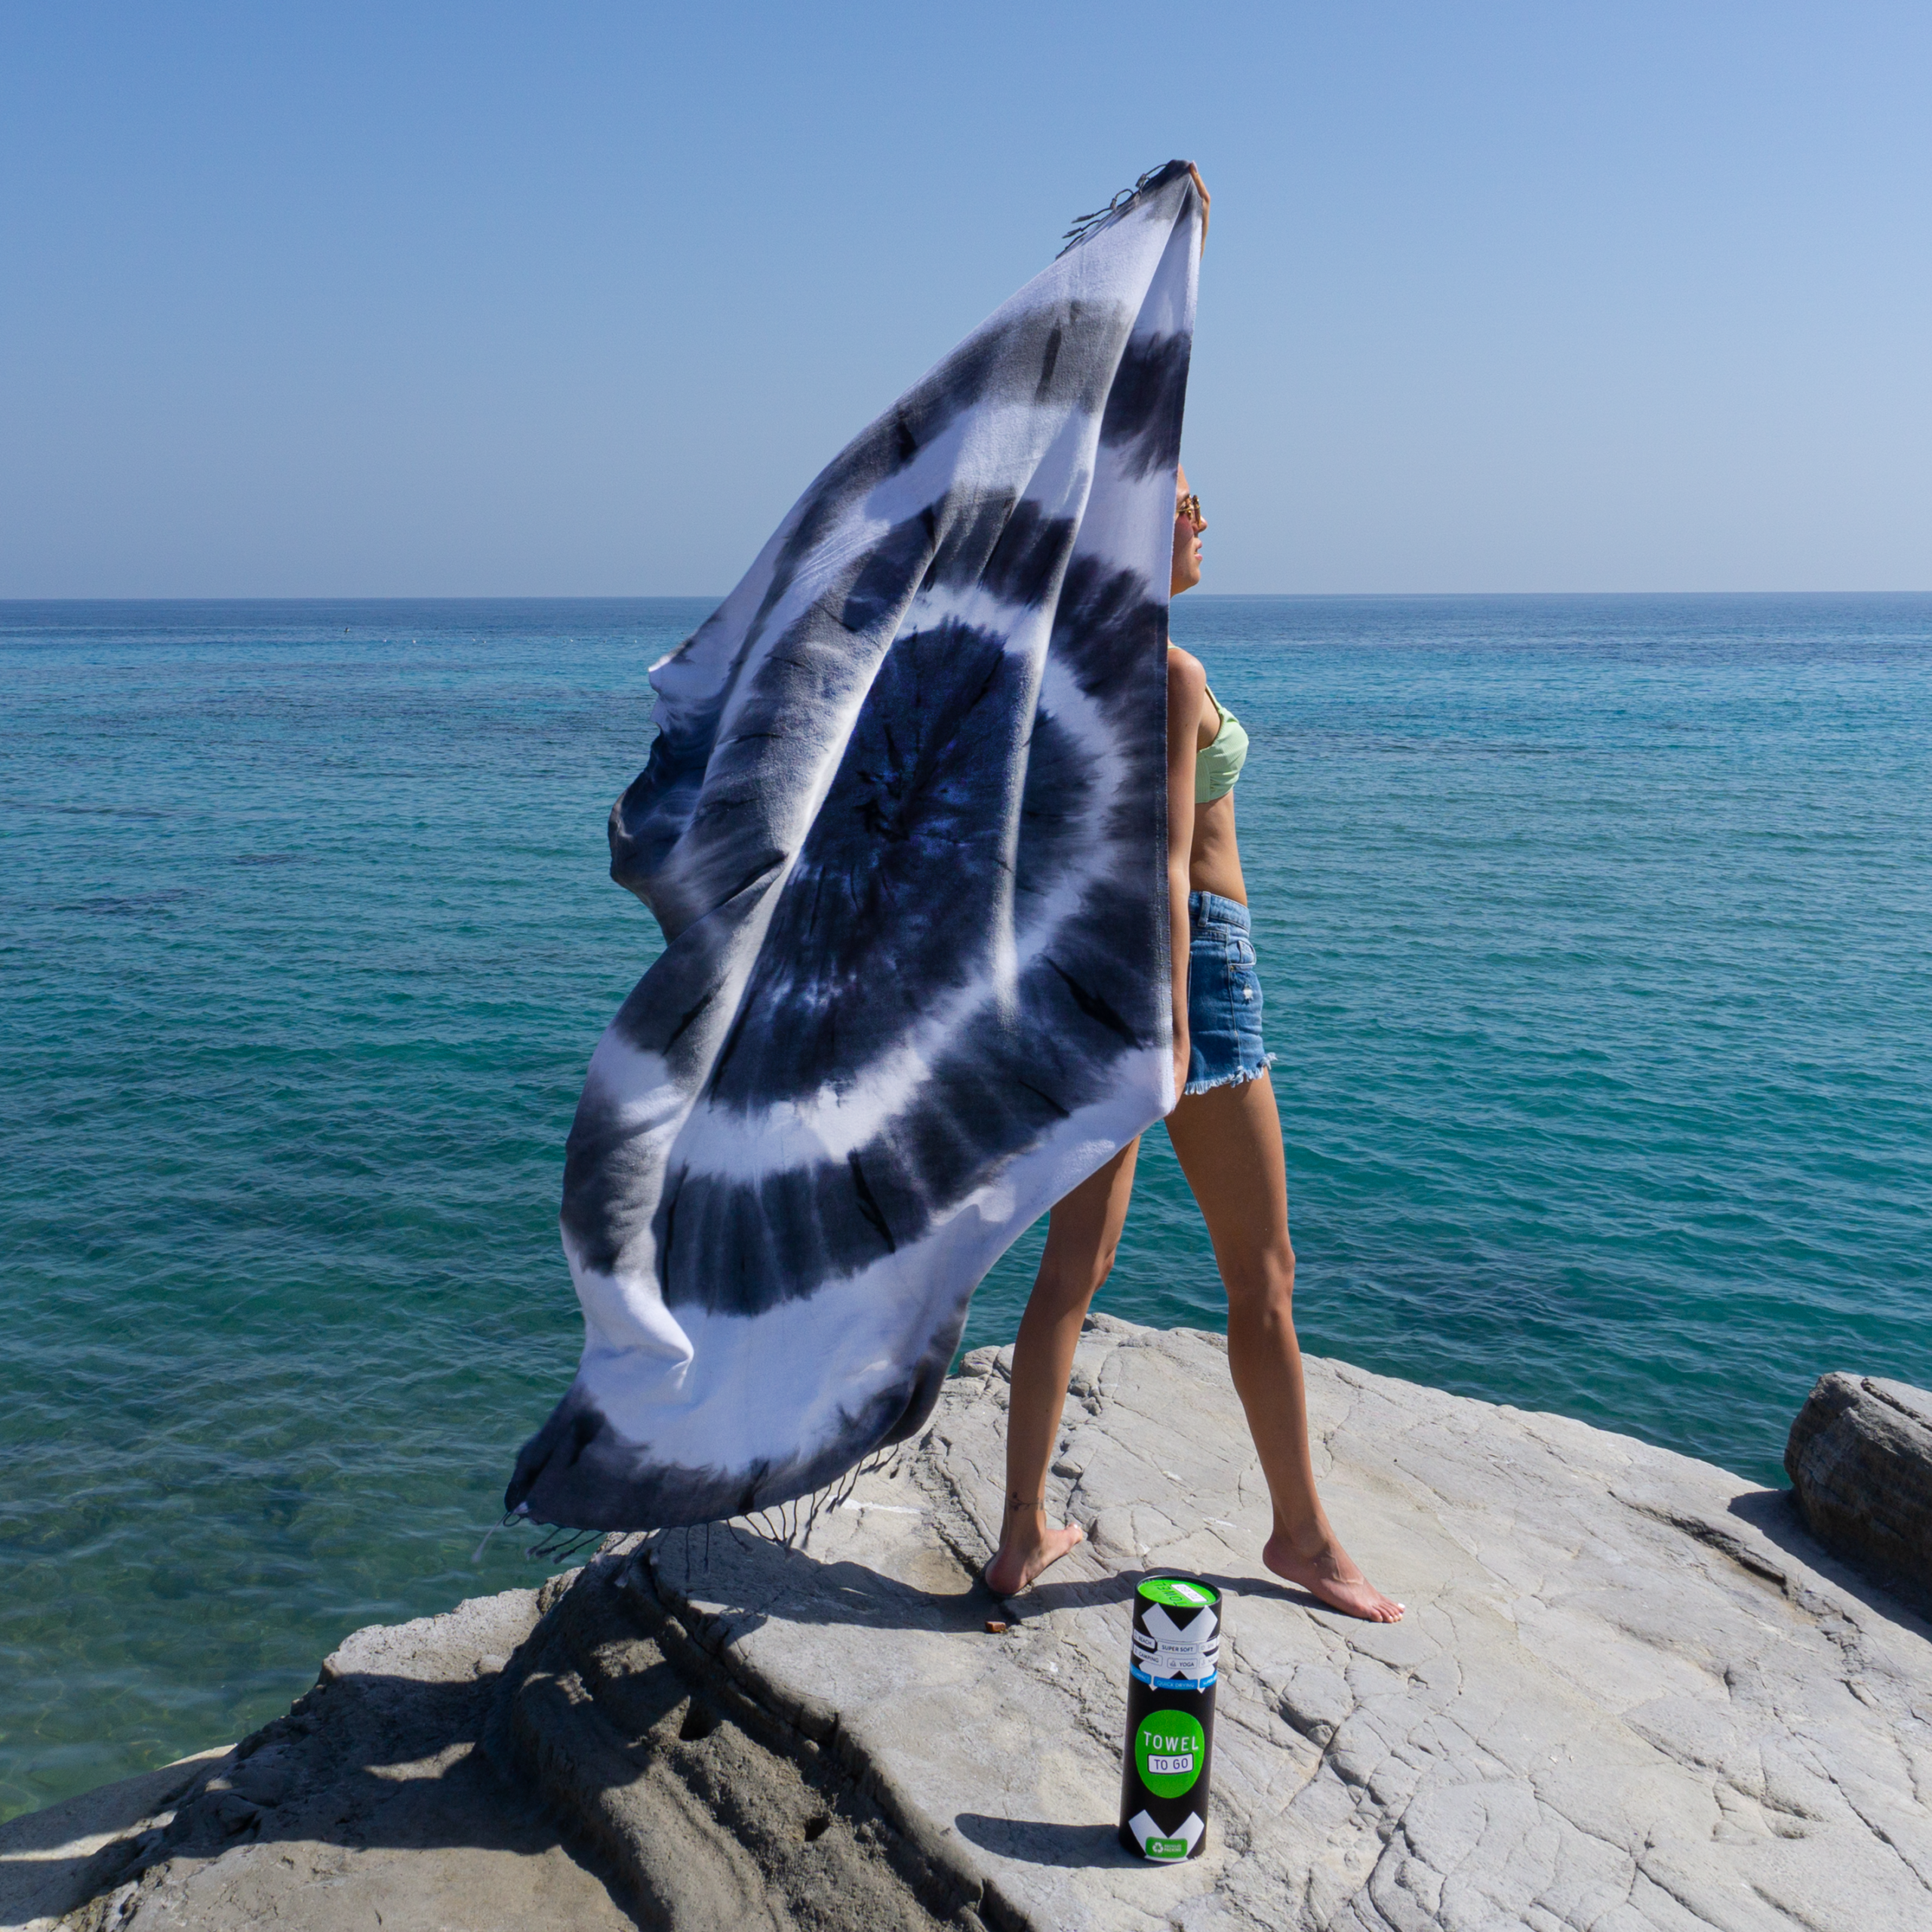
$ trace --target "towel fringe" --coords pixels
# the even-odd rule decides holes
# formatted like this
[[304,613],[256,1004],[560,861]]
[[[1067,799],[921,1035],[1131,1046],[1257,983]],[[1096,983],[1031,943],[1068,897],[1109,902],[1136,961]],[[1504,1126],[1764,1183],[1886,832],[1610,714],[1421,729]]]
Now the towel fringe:
[[[808,1547],[811,1533],[822,1514],[843,1506],[863,1477],[891,1468],[904,1451],[902,1444],[874,1453],[821,1489],[736,1517],[684,1527],[685,1561],[690,1567],[691,1534],[700,1528],[704,1532],[701,1570],[709,1574],[712,1532],[721,1525],[743,1548],[746,1534],[786,1549]],[[544,1525],[545,1534],[522,1554],[529,1561],[565,1561],[595,1545],[625,1533]],[[485,1534],[472,1560],[478,1562],[491,1537],[513,1522],[531,1520],[521,1509],[509,1514]],[[654,1552],[669,1532],[661,1529],[649,1532],[640,1552]]]
[[1164,162],[1141,174],[1132,187],[1118,192],[1104,207],[1077,218],[1063,238],[1063,245],[1056,260],[1087,241],[1125,214],[1152,180],[1168,165]]
[[599,1543],[611,1533],[601,1529],[585,1531],[555,1527],[549,1533],[523,1552],[526,1561],[565,1562],[595,1543]]

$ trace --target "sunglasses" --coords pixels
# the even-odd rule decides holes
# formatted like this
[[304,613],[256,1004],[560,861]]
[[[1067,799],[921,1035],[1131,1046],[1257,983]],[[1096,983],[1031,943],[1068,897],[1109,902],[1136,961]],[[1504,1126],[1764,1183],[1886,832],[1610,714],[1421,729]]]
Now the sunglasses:
[[1198,527],[1204,527],[1204,519],[1202,515],[1201,500],[1198,494],[1191,494],[1177,500],[1176,507],[1177,518],[1184,518]]

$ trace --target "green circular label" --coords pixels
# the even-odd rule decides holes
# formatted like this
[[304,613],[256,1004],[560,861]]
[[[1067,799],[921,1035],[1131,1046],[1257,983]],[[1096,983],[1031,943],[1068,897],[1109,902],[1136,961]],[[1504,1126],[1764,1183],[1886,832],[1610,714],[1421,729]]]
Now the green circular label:
[[1207,1744],[1203,1728],[1198,1719],[1183,1712],[1168,1710],[1152,1712],[1140,1724],[1134,1740],[1137,1770],[1148,1790],[1160,1798],[1173,1798],[1185,1794],[1201,1774]]
[[1139,1583],[1137,1592],[1142,1597],[1166,1606],[1195,1610],[1217,1603],[1220,1593],[1210,1585],[1192,1580],[1160,1577],[1147,1579]]

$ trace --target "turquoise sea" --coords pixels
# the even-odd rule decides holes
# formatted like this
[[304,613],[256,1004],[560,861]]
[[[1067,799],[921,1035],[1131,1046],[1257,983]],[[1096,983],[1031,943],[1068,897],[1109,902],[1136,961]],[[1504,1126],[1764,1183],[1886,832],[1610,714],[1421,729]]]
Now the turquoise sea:
[[[648,666],[705,614],[705,601],[0,605],[0,1231],[7,1337],[0,1371],[0,1815],[234,1737],[286,1705],[343,1633],[531,1577],[509,1533],[472,1564],[516,1448],[568,1380],[580,1328],[553,1227],[564,1137],[591,1046],[657,944],[649,915],[605,878],[605,814],[648,747]],[[1786,1426],[1816,1374],[1838,1367],[1932,1380],[1932,597],[1193,598],[1174,620],[1254,741],[1238,806],[1286,1134],[1307,1345],[1383,1371],[1621,1429],[1776,1484]],[[1221,1308],[1204,1237],[1157,1131],[1106,1306],[1143,1321],[1217,1324]],[[1038,1248],[1036,1232],[982,1287],[968,1342],[1010,1337]]]

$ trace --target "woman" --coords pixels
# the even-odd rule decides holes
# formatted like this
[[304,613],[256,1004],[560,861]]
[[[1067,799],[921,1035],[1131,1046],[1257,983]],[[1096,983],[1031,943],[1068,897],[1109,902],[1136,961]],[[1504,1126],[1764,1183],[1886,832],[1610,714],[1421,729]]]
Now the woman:
[[[1174,929],[1176,1085],[1183,1094],[1166,1123],[1173,1146],[1205,1219],[1229,1300],[1229,1361],[1274,1504],[1272,1533],[1261,1554],[1266,1567],[1341,1612],[1371,1621],[1397,1621],[1404,1608],[1371,1586],[1335,1537],[1316,1491],[1309,1449],[1303,1371],[1291,1312],[1294,1260],[1289,1238],[1282,1139],[1260,1025],[1261,1001],[1235,835],[1232,790],[1247,746],[1246,734],[1209,691],[1198,660],[1168,646],[1169,876]],[[1044,1512],[1045,1483],[1081,1326],[1093,1296],[1110,1270],[1131,1198],[1137,1140],[1054,1208],[1043,1257],[1016,1342],[1011,1378],[1005,1509],[999,1548],[984,1574],[997,1595],[1015,1594],[1084,1538],[1078,1524],[1049,1526]],[[1204,520],[1182,469],[1177,474],[1171,589],[1177,595],[1200,582]]]

